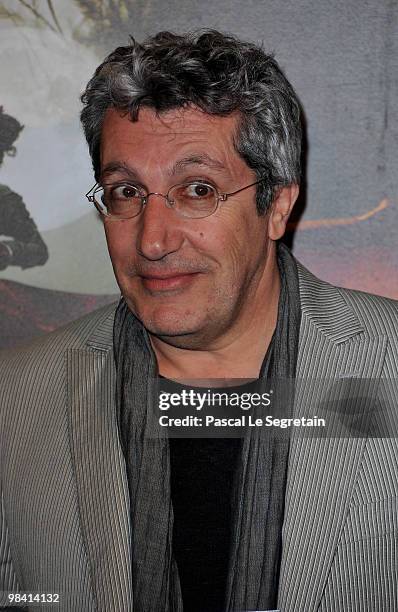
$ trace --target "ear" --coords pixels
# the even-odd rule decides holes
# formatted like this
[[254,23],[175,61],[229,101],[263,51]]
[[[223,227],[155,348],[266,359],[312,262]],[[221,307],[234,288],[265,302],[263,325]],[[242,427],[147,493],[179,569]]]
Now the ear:
[[289,217],[299,193],[299,187],[297,184],[293,184],[286,187],[281,188],[277,194],[271,206],[268,227],[268,234],[270,239],[274,240],[278,240],[284,235]]

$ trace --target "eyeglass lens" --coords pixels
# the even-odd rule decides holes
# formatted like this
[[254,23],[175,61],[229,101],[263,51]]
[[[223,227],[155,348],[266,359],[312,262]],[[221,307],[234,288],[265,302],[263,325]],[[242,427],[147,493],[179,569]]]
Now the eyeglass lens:
[[[174,186],[168,193],[167,200],[168,206],[172,207],[176,212],[182,216],[190,218],[200,218],[205,217],[213,213],[217,207],[218,197],[216,189],[212,186],[204,183],[196,182],[192,182]],[[94,195],[95,203],[102,214],[116,218],[131,218],[139,214],[148,196],[136,186],[129,184],[119,184],[102,187],[95,191]]]

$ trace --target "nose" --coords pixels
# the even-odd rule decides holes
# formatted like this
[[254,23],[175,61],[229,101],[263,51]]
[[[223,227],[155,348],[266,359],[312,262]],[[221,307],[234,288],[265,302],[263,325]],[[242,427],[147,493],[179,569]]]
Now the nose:
[[184,238],[180,220],[173,210],[167,207],[167,202],[164,195],[156,193],[151,193],[140,216],[138,218],[139,227],[137,237],[137,251],[145,258],[153,261],[162,259],[168,255],[179,250],[182,245]]

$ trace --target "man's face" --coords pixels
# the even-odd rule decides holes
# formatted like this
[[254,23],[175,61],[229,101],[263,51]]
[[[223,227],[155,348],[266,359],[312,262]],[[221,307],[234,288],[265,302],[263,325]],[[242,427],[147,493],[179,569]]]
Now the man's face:
[[[267,217],[258,216],[255,203],[256,188],[252,187],[219,204],[217,211],[207,218],[191,219],[180,217],[173,209],[167,208],[165,198],[152,194],[143,211],[135,218],[117,221],[105,218],[105,228],[109,251],[118,283],[129,307],[151,333],[176,346],[195,348],[210,345],[233,327],[256,297],[258,287],[262,280],[267,258]],[[236,115],[221,117],[210,116],[194,108],[169,111],[158,117],[150,108],[140,109],[138,122],[132,122],[114,110],[108,110],[103,127],[101,145],[101,182],[107,184],[126,180],[142,186],[149,192],[167,193],[171,186],[194,179],[212,183],[221,193],[234,191],[256,181],[257,177],[234,150],[233,141],[238,119]]]

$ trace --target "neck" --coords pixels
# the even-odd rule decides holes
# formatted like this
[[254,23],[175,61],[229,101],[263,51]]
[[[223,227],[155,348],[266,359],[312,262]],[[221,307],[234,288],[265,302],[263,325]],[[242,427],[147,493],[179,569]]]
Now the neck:
[[264,272],[263,276],[250,299],[246,299],[245,308],[226,334],[214,340],[212,344],[203,349],[187,349],[174,346],[155,336],[149,336],[158,362],[159,373],[166,378],[183,380],[229,378],[253,379],[258,378],[262,363],[276,327],[280,289],[280,276],[275,256],[269,259],[269,263]]

